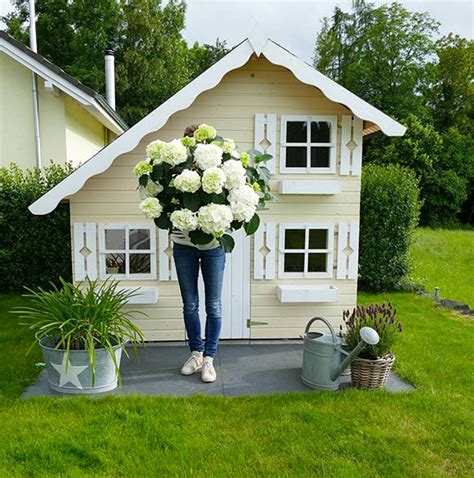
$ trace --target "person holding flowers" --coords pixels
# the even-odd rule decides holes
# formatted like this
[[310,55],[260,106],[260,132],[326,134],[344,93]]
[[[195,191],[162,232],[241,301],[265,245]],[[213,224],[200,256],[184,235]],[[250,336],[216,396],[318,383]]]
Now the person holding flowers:
[[[203,382],[214,382],[217,377],[213,362],[217,351],[222,319],[221,295],[225,266],[225,253],[231,253],[234,246],[233,231],[243,227],[247,235],[254,234],[261,222],[256,210],[265,207],[265,202],[277,199],[269,191],[269,170],[264,165],[272,156],[253,150],[248,153],[239,153],[233,140],[219,136],[212,126],[203,124],[187,126],[183,138],[167,142],[155,140],[146,147],[147,159],[138,163],[133,169],[139,180],[140,210],[160,228],[169,230],[173,245],[173,253],[183,304],[183,313],[191,355],[181,368],[182,375],[190,375],[200,371]],[[201,268],[205,289],[205,305],[206,313],[205,340],[202,339],[199,312],[198,275]]]

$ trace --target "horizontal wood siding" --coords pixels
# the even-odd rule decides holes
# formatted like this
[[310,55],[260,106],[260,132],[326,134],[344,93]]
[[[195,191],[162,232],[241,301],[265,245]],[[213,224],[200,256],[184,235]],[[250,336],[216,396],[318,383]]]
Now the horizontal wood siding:
[[[276,193],[280,179],[309,180],[341,180],[342,189],[340,193],[328,196],[298,195],[280,195],[279,202],[269,204],[269,210],[262,212],[262,219],[276,224],[275,248],[278,243],[278,223],[327,223],[335,225],[334,267],[336,267],[337,239],[337,224],[342,221],[358,221],[359,209],[360,177],[340,176],[338,163],[335,174],[307,175],[279,173],[280,115],[337,115],[340,123],[342,115],[352,114],[344,106],[330,101],[317,88],[300,83],[288,70],[270,63],[264,58],[258,59],[254,56],[245,66],[226,75],[218,86],[200,95],[192,106],[173,115],[160,130],[143,138],[133,151],[118,157],[107,171],[88,180],[81,191],[70,197],[72,222],[143,223],[147,222],[138,209],[137,183],[132,171],[134,164],[144,158],[146,145],[157,138],[167,141],[181,136],[185,127],[191,123],[207,123],[213,125],[224,136],[234,138],[241,152],[254,147],[254,119],[256,113],[273,113],[277,115],[276,173],[272,179],[272,188]],[[307,321],[316,314],[328,317],[338,327],[343,308],[353,307],[356,302],[357,281],[353,280],[336,280],[335,270],[332,279],[253,280],[253,252],[252,248],[251,319],[269,324],[251,326],[251,338],[287,338],[301,336]],[[150,318],[136,320],[150,340],[181,340],[185,338],[182,316],[181,299],[177,283],[173,281],[122,281],[123,286],[158,285],[159,297],[157,304],[129,306],[132,309],[146,312]],[[276,294],[276,284],[297,284],[301,281],[310,284],[332,284],[339,288],[340,296],[338,303],[318,304],[280,304]],[[340,159],[340,128],[338,128],[337,163]]]

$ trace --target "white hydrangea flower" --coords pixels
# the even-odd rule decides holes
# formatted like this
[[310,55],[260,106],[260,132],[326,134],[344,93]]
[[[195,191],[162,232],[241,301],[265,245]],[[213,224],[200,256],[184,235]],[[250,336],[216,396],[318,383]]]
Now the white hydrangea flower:
[[222,169],[218,167],[212,167],[204,171],[202,179],[202,187],[205,192],[210,194],[215,193],[220,194],[224,185],[226,181],[226,177]]
[[198,228],[198,222],[197,215],[188,209],[175,210],[170,216],[170,219],[174,227],[182,231],[192,231]]
[[244,186],[246,179],[246,173],[245,169],[240,161],[234,160],[229,160],[224,162],[222,168],[225,174],[226,178],[226,188],[231,189],[238,188]]
[[216,129],[206,124],[202,124],[194,131],[193,135],[196,140],[200,142],[202,142],[215,138],[217,134]]
[[161,148],[159,159],[161,161],[169,164],[175,166],[184,162],[187,160],[187,149],[180,140],[176,139],[170,142],[164,143]]
[[185,168],[179,175],[175,177],[173,182],[175,188],[183,192],[189,192],[194,193],[200,188],[201,184],[201,179],[199,174],[195,171],[190,170]]
[[234,220],[240,221],[249,222],[255,213],[258,204],[259,198],[258,194],[253,189],[251,186],[245,185],[239,188],[233,189],[229,192],[228,198],[233,215]]
[[140,197],[142,200],[150,197],[154,197],[158,194],[164,189],[162,185],[153,181],[149,180],[148,181],[146,187],[141,186],[139,187],[139,191]]
[[215,144],[222,148],[222,150],[226,153],[231,154],[236,153],[236,146],[234,140],[227,138],[225,138],[222,140],[215,141],[211,144]]
[[148,219],[153,219],[158,217],[161,215],[163,208],[158,199],[156,198],[150,197],[145,199],[140,203],[139,208],[141,212],[145,214]]
[[211,234],[215,237],[221,237],[230,226],[233,219],[233,215],[229,206],[221,204],[216,204],[212,203],[201,207],[198,211],[198,225],[201,230],[207,234]]
[[136,164],[134,168],[134,172],[138,178],[139,177],[143,175],[151,173],[153,169],[153,166],[146,161],[140,161],[140,162]]
[[197,165],[200,169],[205,170],[210,168],[220,166],[222,159],[222,149],[218,146],[214,144],[198,144],[194,153],[195,161]]
[[156,140],[149,143],[146,148],[146,153],[148,157],[152,159],[155,163],[157,163],[161,162],[160,157],[162,147],[166,143],[160,140]]

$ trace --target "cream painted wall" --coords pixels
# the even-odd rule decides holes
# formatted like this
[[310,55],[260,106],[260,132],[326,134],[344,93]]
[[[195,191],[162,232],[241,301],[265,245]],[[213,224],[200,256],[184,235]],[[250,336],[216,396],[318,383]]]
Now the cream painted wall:
[[[56,163],[63,163],[67,160],[76,165],[88,159],[106,144],[105,127],[74,100],[56,89],[54,94],[44,89],[44,79],[38,78],[42,159],[44,165],[48,164],[51,160]],[[33,116],[31,71],[14,60],[4,53],[0,53],[0,166],[6,166],[11,162],[15,162],[22,168],[31,168],[36,166]]]
[[[205,122],[216,127],[221,135],[233,138],[242,152],[253,147],[255,113],[276,113],[278,118],[277,135],[279,139],[280,116],[287,114],[324,115],[343,115],[352,114],[345,107],[329,100],[316,88],[302,84],[287,70],[254,56],[245,66],[226,75],[218,86],[200,95],[190,107],[173,115],[161,130],[148,135],[129,153],[119,156],[107,171],[87,181],[82,190],[70,198],[71,222],[120,223],[143,223],[145,219],[138,210],[137,182],[132,170],[134,164],[145,157],[145,144],[155,139],[169,140],[180,137],[188,124]],[[288,338],[301,336],[307,321],[316,314],[330,318],[337,327],[341,321],[342,310],[356,305],[357,280],[336,280],[335,269],[331,279],[254,280],[252,267],[251,296],[251,319],[268,323],[268,325],[251,327],[251,338]],[[274,191],[278,179],[294,179],[341,180],[342,192],[332,196],[280,196],[279,202],[269,204],[269,210],[262,213],[262,220],[277,223],[329,223],[335,225],[334,262],[337,256],[337,226],[340,221],[359,221],[360,178],[336,174],[298,175],[280,174],[278,170],[272,181]],[[179,289],[177,282],[143,281],[127,281],[123,285],[158,285],[159,301],[152,305],[132,306],[147,313],[150,318],[137,320],[149,340],[180,340],[185,338]],[[338,303],[320,304],[281,304],[276,295],[276,285],[281,284],[334,284],[341,290]],[[338,158],[339,162],[340,138],[338,138]],[[277,162],[279,156],[277,143]]]
[[83,108],[74,100],[65,96],[66,126],[65,136],[66,140],[66,148],[68,160],[75,166],[87,160],[103,147],[107,144],[106,139],[106,128],[100,123],[87,111]]

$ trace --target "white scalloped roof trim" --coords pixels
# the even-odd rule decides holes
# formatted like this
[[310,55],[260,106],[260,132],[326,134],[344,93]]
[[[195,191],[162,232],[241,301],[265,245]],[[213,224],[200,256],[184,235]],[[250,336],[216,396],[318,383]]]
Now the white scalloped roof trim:
[[271,62],[289,69],[301,82],[317,87],[331,100],[343,104],[360,118],[376,124],[385,133],[390,136],[402,136],[406,128],[394,120],[330,79],[326,77],[270,39],[250,38],[245,40],[233,49],[229,53],[173,96],[112,142],[97,153],[57,185],[28,207],[34,215],[44,215],[54,210],[61,200],[79,191],[88,179],[106,171],[117,157],[134,149],[144,136],[160,129],[174,113],[186,109],[194,102],[198,95],[217,86],[225,74],[244,65],[253,53],[262,54]]

